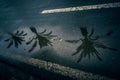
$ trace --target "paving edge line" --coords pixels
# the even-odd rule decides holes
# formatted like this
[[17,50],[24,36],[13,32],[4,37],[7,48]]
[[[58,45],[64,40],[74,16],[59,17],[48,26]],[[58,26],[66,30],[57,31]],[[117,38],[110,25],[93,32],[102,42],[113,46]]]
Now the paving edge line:
[[114,80],[116,79],[112,79],[107,77],[92,73],[88,72],[80,71],[82,70],[75,69],[68,67],[57,64],[50,62],[45,61],[33,58],[26,57],[21,55],[15,54],[14,54],[4,53],[6,54],[0,53],[0,57],[1,56],[4,58],[8,58],[12,60],[21,62],[27,64],[31,65],[38,68],[39,69],[44,69],[48,71],[52,72],[65,76],[67,76],[74,79],[81,80]]

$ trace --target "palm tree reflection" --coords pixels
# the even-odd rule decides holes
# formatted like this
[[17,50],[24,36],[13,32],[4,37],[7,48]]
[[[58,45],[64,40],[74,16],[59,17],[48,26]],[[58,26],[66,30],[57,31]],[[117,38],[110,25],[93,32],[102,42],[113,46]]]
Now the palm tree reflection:
[[56,35],[52,35],[52,31],[46,34],[45,35],[46,29],[42,32],[39,33],[39,31],[38,33],[35,27],[30,27],[30,29],[35,35],[31,40],[26,43],[27,45],[33,42],[34,42],[30,50],[28,51],[30,52],[34,50],[38,43],[40,48],[51,45],[52,47],[52,42],[50,40],[51,38],[56,37]]
[[8,32],[8,33],[10,36],[10,38],[6,39],[5,42],[9,42],[8,46],[6,47],[9,48],[14,44],[16,48],[19,48],[17,47],[23,43],[21,42],[25,41],[24,38],[24,37],[28,34],[23,32],[25,31],[20,31],[18,30],[14,33]]
[[102,60],[100,56],[100,53],[95,49],[98,48],[107,49],[115,51],[117,51],[117,49],[108,47],[103,44],[99,42],[96,41],[101,37],[99,36],[93,37],[94,31],[93,27],[90,34],[89,35],[86,27],[82,27],[80,28],[81,32],[81,33],[83,37],[83,39],[75,40],[66,40],[66,42],[73,43],[79,43],[77,42],[82,41],[82,43],[78,48],[77,46],[76,52],[73,53],[72,56],[77,55],[75,54],[81,53],[78,60],[76,61],[79,62],[84,58],[88,56],[89,60],[92,54],[93,57],[93,55],[97,55],[95,56],[101,61]]

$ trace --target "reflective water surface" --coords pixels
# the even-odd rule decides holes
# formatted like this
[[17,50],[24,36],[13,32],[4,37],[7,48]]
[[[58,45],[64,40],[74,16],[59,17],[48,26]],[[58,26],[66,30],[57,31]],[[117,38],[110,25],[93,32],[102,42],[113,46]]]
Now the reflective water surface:
[[[19,54],[25,56],[43,60],[59,64],[73,68],[106,76],[117,79],[119,79],[120,73],[119,74],[120,68],[120,41],[119,43],[120,37],[119,38],[120,30],[120,7],[103,9],[89,10],[83,11],[67,12],[48,14],[43,14],[39,13],[44,10],[61,8],[72,7],[82,6],[93,5],[108,3],[120,2],[117,0],[111,0],[107,1],[103,0],[98,1],[94,0],[90,1],[86,0],[75,0],[77,1],[69,0],[70,1],[62,0],[24,0],[0,0],[0,14],[1,12],[0,19],[0,47],[1,53],[4,52],[8,52],[11,54],[16,53],[14,54]],[[13,79],[11,80],[15,80],[17,79]],[[22,79],[25,80],[27,79]]]

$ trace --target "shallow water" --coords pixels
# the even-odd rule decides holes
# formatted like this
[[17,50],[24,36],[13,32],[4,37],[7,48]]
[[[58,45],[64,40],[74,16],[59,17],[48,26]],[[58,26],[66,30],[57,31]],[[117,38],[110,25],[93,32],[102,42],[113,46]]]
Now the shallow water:
[[[119,79],[120,73],[119,74],[120,68],[120,62],[119,64],[120,58],[120,50],[119,52],[120,46],[120,41],[119,43],[120,37],[119,38],[120,30],[120,22],[119,24],[120,18],[120,8],[115,8],[101,9],[82,11],[70,12],[64,13],[44,14],[40,14],[43,10],[50,9],[60,8],[73,7],[79,6],[90,5],[106,3],[118,2],[120,1],[114,0],[105,1],[103,0],[99,1],[91,0],[93,1],[84,0],[86,1],[78,0],[74,1],[72,0],[68,1],[62,0],[53,0],[49,1],[45,0],[38,1],[40,0],[25,0],[27,1],[19,0],[18,1],[14,0],[9,1],[7,0],[0,0],[0,14],[1,12],[0,19],[1,17],[0,24],[0,48],[1,52],[8,52],[11,54],[13,53],[31,57],[39,59],[47,60],[48,61],[78,69],[85,71],[94,73],[107,76],[114,78]],[[88,32],[89,34],[91,33],[91,29],[94,28],[94,32],[93,36],[96,37],[94,36],[100,35],[101,37],[98,41],[109,47],[118,49],[118,51],[114,51],[106,49],[98,48],[97,49],[97,50],[100,54],[102,61],[99,60],[95,55],[90,57],[90,60],[87,56],[82,58],[82,59],[78,64],[77,61],[79,58],[80,53],[76,54],[78,55],[72,56],[72,55],[76,50],[82,43],[82,40],[77,43],[71,43],[64,41],[67,40],[77,40],[80,38],[84,38],[84,37],[81,33],[80,27],[87,27]],[[32,47],[33,43],[29,44],[31,45],[26,45],[26,42],[30,40],[35,34],[28,28],[32,26],[33,26],[38,30],[36,31],[41,32],[45,29],[47,30],[46,33],[49,33],[50,31],[54,32],[51,34],[59,36],[52,39],[51,38],[52,46],[50,46],[44,47],[40,49],[38,44],[36,47],[32,52],[28,52],[28,50]],[[9,42],[5,42],[4,40],[9,38],[11,36],[6,33],[9,32],[15,32],[18,30],[23,30],[28,34],[25,38],[25,42],[24,42],[17,48],[13,45],[9,48],[5,48],[8,46]]]

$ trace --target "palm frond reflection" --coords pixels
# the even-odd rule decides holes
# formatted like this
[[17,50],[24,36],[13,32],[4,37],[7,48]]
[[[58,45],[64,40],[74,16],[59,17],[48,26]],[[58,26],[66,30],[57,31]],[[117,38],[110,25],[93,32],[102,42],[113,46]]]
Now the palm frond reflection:
[[14,44],[17,49],[18,47],[18,46],[22,44],[22,42],[26,41],[24,39],[24,37],[28,34],[23,31],[20,31],[18,30],[14,33],[9,32],[7,33],[11,36],[9,38],[5,40],[5,42],[9,42],[8,46],[6,47],[9,48]]
[[52,42],[49,40],[52,39],[54,37],[56,37],[56,35],[52,35],[52,31],[51,31],[48,33],[46,33],[46,28],[45,30],[41,32],[37,32],[36,28],[34,27],[30,27],[30,30],[36,35],[34,36],[33,37],[30,41],[29,40],[26,44],[28,45],[32,43],[33,42],[34,42],[30,50],[28,51],[30,52],[34,50],[35,48],[35,46],[36,48],[38,43],[40,48],[47,46],[50,46],[48,45],[52,46]]
[[[78,58],[77,62],[80,62],[83,58],[88,57],[90,60],[91,56],[97,55],[96,56],[101,62],[102,58],[101,59],[100,54],[97,50],[97,48],[99,48],[106,49],[114,51],[119,51],[117,49],[113,48],[107,46],[102,43],[98,42],[98,38],[99,40],[100,36],[93,37],[94,32],[94,28],[92,28],[91,32],[89,35],[87,28],[85,27],[81,27],[80,30],[83,37],[84,38],[82,38],[79,40],[66,40],[66,42],[73,43],[79,43],[77,42],[82,41],[81,45],[78,46],[76,50],[77,51],[73,53],[72,56],[76,55],[76,54],[80,53],[79,60]],[[111,32],[110,34],[112,34]]]

